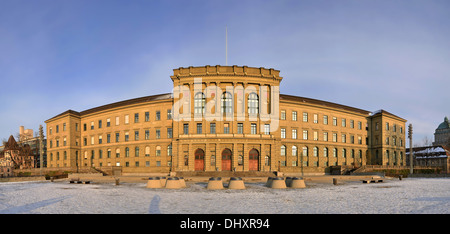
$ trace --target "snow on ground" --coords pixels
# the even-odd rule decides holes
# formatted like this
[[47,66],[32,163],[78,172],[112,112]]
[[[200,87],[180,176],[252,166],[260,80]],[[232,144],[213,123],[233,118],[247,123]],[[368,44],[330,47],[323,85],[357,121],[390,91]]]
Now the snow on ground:
[[0,214],[11,213],[42,214],[145,214],[152,213],[175,214],[303,214],[415,214],[450,214],[450,178],[406,178],[402,180],[393,179],[380,183],[363,184],[359,181],[347,181],[337,185],[321,183],[306,183],[307,188],[301,189],[273,189],[265,187],[263,183],[246,183],[246,190],[206,190],[206,183],[188,183],[188,188],[180,189],[147,189],[145,183],[122,183],[117,186],[113,183],[85,184],[71,184],[66,180],[51,182],[47,181],[35,182],[20,182],[0,183]]

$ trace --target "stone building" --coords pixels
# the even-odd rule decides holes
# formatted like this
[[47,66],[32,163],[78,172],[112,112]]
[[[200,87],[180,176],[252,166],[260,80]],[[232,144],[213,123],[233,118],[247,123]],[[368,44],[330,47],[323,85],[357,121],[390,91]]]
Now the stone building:
[[446,116],[441,124],[440,123],[434,134],[435,140],[433,143],[434,146],[440,146],[450,144],[450,122]]
[[7,142],[5,143],[3,151],[0,152],[0,169],[1,177],[5,177],[12,176],[14,169],[29,169],[35,167],[35,157],[32,153],[31,147],[27,143],[21,146],[17,143],[12,135],[11,135]]
[[405,124],[406,120],[383,110],[372,112],[339,104],[303,97],[281,94],[279,88],[282,78],[279,70],[241,66],[203,66],[174,69],[171,78],[174,88],[172,93],[155,95],[126,100],[78,112],[68,110],[45,121],[47,134],[47,167],[67,168],[94,167],[100,169],[119,166],[124,173],[166,172],[173,171],[274,171],[299,172],[301,167],[310,172],[326,173],[330,166],[340,165],[357,167],[368,164],[387,165],[405,165]]

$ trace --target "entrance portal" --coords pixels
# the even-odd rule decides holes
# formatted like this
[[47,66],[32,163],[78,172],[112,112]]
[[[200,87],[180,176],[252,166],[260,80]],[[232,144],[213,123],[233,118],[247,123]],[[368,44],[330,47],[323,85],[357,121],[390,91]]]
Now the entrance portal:
[[231,165],[232,165],[231,161],[232,153],[230,149],[227,148],[222,151],[222,171],[231,171],[232,169]]
[[201,149],[197,149],[195,152],[195,171],[204,171],[204,158],[205,154],[203,150]]
[[259,167],[259,154],[258,150],[254,149],[251,149],[249,153],[249,171],[258,171]]

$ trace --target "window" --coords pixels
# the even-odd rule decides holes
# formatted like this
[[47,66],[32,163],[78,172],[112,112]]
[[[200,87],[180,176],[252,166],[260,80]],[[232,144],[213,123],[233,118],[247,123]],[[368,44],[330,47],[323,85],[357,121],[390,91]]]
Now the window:
[[145,148],[145,156],[148,157],[150,156],[150,148],[151,147],[147,146]]
[[281,128],[281,138],[284,139],[286,138],[286,129],[285,128]]
[[212,134],[216,134],[216,124],[214,123],[210,123],[210,133]]
[[342,127],[346,127],[346,119],[344,118],[342,118]]
[[170,120],[172,119],[172,109],[168,109],[167,112],[167,119]]
[[169,138],[169,139],[173,137],[173,132],[172,128],[167,128],[167,138]]
[[228,123],[224,123],[224,134],[228,134],[229,132],[229,124]]
[[292,113],[292,119],[293,121],[297,121],[297,113],[298,112],[294,111]]
[[286,156],[286,147],[287,146],[283,145],[281,147],[280,155],[282,156]]
[[303,156],[308,156],[308,147],[304,146],[303,149],[302,157]]
[[270,133],[270,124],[265,124],[264,127],[264,133],[265,135],[269,135]]
[[120,120],[118,116],[115,118],[115,124],[118,125],[119,125],[119,120]]
[[292,135],[292,139],[297,139],[297,129],[292,129],[291,131]]
[[135,147],[135,157],[139,157],[139,147]]
[[139,122],[139,113],[135,113],[134,118],[134,122],[137,123]]
[[318,133],[319,132],[315,131],[313,133],[313,139],[314,141],[318,141]]
[[333,133],[332,136],[332,140],[333,142],[337,142],[337,133]]
[[107,143],[111,143],[111,135],[109,134],[107,134]]
[[323,124],[328,125],[328,117],[329,116],[325,115],[323,117]]
[[108,118],[107,121],[107,125],[105,126],[110,127],[110,118]]
[[99,136],[98,139],[99,139],[98,142],[100,144],[102,144],[102,136]]
[[239,134],[243,134],[243,123],[238,123],[237,126],[237,133]]
[[292,156],[297,156],[297,146],[292,146]]
[[189,134],[189,124],[185,123],[184,125],[183,123],[183,132],[185,135]]
[[116,142],[120,142],[119,141],[120,134],[118,133],[116,133]]
[[156,114],[155,120],[160,120],[160,111],[156,111],[155,116]]
[[350,120],[350,128],[354,128],[354,120]]
[[342,137],[341,141],[342,143],[346,143],[346,134],[342,134],[341,139]]
[[303,122],[308,122],[308,113],[307,112],[303,112]]
[[156,139],[160,139],[161,135],[160,133],[160,129],[156,129],[156,136],[155,134]]
[[335,117],[332,118],[333,124],[333,126],[337,126],[337,118]]
[[318,147],[314,147],[313,150],[313,156],[318,157]]
[[251,123],[251,134],[257,134],[256,123]]
[[303,130],[303,139],[306,140],[308,139],[308,131],[307,130]]
[[317,125],[318,121],[318,116],[319,115],[315,114],[313,116],[313,123],[316,123]]
[[197,134],[202,134],[202,123],[197,123]]
[[95,145],[94,144],[95,139],[93,135],[91,138],[91,145]]
[[323,141],[328,141],[328,132],[324,132],[323,135]]
[[144,121],[147,122],[149,121],[149,112],[145,112],[144,117]]
[[98,128],[102,128],[102,120],[98,120]]
[[205,104],[206,101],[205,96],[202,92],[198,92],[194,97],[194,114],[204,114],[204,110]]
[[329,148],[325,147],[323,149],[323,155],[324,157],[328,157],[328,149]]
[[129,124],[129,115],[125,115],[125,119],[124,122],[125,124]]
[[145,140],[149,140],[149,133],[150,131],[149,130],[145,130]]
[[161,156],[161,147],[160,146],[156,146],[156,153],[155,151],[156,155],[157,156]]
[[125,149],[125,157],[129,157],[129,149],[127,146]]
[[107,158],[111,158],[111,149],[108,149],[107,152]]
[[233,113],[233,105],[232,95],[228,92],[224,92],[222,95],[221,99],[222,107],[222,113]]
[[125,139],[124,137],[125,142],[128,142],[129,140],[129,134],[127,131],[125,134]]
[[116,158],[119,158],[120,156],[120,150],[118,147],[116,150]]
[[258,114],[259,109],[259,105],[258,96],[257,94],[253,92],[254,93],[250,93],[248,97],[248,113],[251,114]]
[[286,111],[285,110],[281,110],[281,120],[286,120]]
[[172,144],[169,144],[167,147],[167,156],[172,156]]
[[135,131],[135,140],[138,141],[139,139],[139,131]]
[[[63,123],[63,131],[66,131],[66,123]],[[395,125],[394,124],[394,126],[395,126]]]
[[94,121],[91,121],[91,130],[95,129],[94,128]]

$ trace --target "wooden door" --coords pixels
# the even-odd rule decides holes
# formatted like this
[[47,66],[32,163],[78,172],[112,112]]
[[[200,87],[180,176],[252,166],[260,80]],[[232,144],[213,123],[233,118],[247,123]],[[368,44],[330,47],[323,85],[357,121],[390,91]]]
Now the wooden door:
[[232,165],[231,161],[232,153],[230,149],[226,149],[222,151],[222,171],[231,171],[232,169]]
[[249,171],[258,171],[259,167],[259,152],[255,149],[251,149],[249,153]]
[[204,171],[204,158],[205,154],[203,150],[201,149],[197,149],[195,152],[195,171]]

